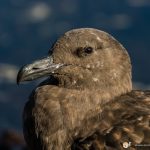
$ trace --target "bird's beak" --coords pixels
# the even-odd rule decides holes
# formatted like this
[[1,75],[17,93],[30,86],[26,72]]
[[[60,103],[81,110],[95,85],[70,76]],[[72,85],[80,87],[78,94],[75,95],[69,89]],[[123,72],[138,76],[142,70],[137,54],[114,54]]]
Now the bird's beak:
[[31,64],[26,65],[21,68],[18,73],[17,78],[17,84],[19,84],[21,82],[25,81],[29,81],[42,77],[47,76],[54,73],[54,71],[63,66],[65,65],[61,64],[55,64],[54,65],[52,56],[49,56],[40,60],[35,61]]

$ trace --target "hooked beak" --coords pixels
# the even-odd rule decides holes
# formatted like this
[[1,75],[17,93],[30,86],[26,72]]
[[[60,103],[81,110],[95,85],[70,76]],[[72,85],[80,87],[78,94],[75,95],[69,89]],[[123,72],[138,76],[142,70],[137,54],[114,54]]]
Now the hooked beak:
[[65,65],[63,64],[55,64],[54,65],[52,56],[49,56],[40,60],[35,61],[31,64],[26,65],[21,68],[18,73],[17,78],[17,84],[19,84],[21,82],[25,81],[29,81],[42,77],[47,76],[54,73],[54,71],[63,66]]

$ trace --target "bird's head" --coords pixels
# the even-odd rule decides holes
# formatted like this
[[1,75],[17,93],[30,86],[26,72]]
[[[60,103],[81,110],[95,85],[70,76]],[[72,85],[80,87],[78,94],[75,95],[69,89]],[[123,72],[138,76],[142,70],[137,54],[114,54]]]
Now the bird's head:
[[58,82],[58,86],[62,86],[67,88],[71,88],[82,89],[87,88],[92,89],[96,88],[104,90],[104,89],[109,88],[115,86],[118,88],[124,88],[125,91],[131,91],[131,66],[130,59],[127,52],[123,46],[116,40],[112,36],[105,32],[96,29],[88,28],[82,28],[80,29],[75,29],[65,33],[62,37],[58,39],[51,49],[49,55],[45,58],[34,62],[21,68],[18,74],[17,81],[19,83],[25,81],[29,81],[45,76],[53,76]]

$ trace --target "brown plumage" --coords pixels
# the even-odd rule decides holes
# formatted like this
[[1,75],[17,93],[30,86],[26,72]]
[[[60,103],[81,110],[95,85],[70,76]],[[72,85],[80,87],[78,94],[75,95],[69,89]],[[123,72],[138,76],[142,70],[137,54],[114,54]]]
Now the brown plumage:
[[[150,91],[136,91],[132,90],[131,73],[131,63],[127,52],[121,44],[110,35],[100,30],[88,28],[82,28],[69,31],[60,38],[56,42],[51,49],[48,57],[37,61],[29,65],[24,66],[18,73],[17,82],[29,81],[44,76],[51,76],[47,80],[40,84],[32,93],[25,107],[23,116],[24,124],[24,135],[29,148],[32,150],[110,150],[123,149],[126,145],[133,149],[142,148],[147,149],[150,142]],[[147,144],[147,146],[143,146],[139,144]]]

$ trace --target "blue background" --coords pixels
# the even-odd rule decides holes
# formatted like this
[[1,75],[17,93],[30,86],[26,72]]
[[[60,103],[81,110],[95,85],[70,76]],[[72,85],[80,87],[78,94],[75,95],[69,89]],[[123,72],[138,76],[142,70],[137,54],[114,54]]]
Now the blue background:
[[150,0],[123,0],[125,1],[117,0],[69,0],[21,0],[1,0],[0,3],[0,130],[10,128],[20,130],[22,129],[22,122],[21,117],[24,104],[27,100],[29,94],[32,90],[40,81],[34,81],[30,83],[17,86],[15,81],[17,72],[22,65],[32,62],[35,59],[42,57],[47,54],[48,51],[53,42],[62,34],[70,29],[84,27],[91,27],[100,29],[110,33],[123,44],[130,54],[133,66],[133,79],[135,88],[149,89],[150,81],[150,33]]

